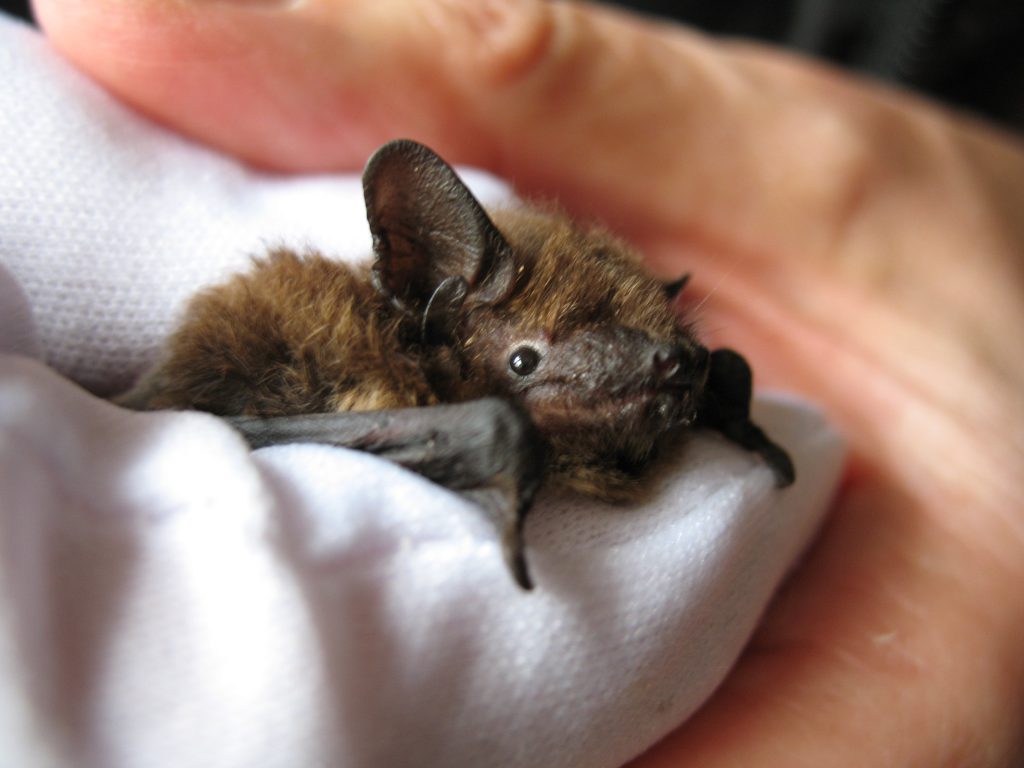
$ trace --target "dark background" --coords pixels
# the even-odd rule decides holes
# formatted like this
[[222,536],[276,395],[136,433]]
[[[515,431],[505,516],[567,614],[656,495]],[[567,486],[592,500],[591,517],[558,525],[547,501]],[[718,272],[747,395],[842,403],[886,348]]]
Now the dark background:
[[[783,44],[877,78],[902,84],[1024,134],[1024,0],[673,0],[621,0],[617,3],[653,15],[676,19],[715,34],[746,37]],[[0,0],[0,9],[29,19],[28,0]]]

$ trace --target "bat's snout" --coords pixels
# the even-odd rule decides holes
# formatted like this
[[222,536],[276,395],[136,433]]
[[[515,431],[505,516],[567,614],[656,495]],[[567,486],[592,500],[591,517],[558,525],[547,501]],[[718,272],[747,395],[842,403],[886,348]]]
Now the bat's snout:
[[652,351],[651,362],[655,380],[659,390],[679,390],[697,388],[703,385],[708,373],[710,358],[708,350],[702,346],[688,348],[675,344],[660,344]]

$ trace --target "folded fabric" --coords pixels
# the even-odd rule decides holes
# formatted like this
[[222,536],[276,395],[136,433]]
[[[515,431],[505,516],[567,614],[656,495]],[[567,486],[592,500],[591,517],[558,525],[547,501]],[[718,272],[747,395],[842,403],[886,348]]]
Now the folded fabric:
[[[694,712],[729,671],[781,578],[815,534],[843,464],[841,441],[810,406],[777,399],[757,403],[757,418],[796,460],[798,482],[780,492],[760,461],[711,434],[700,434],[656,468],[645,500],[623,508],[551,491],[542,494],[525,532],[538,590],[517,591],[504,567],[495,534],[471,505],[443,488],[372,456],[324,446],[298,445],[250,451],[223,422],[202,413],[130,413],[99,398],[124,388],[154,355],[191,292],[240,268],[269,245],[312,246],[343,259],[365,258],[370,246],[358,176],[286,177],[258,173],[163,130],[121,106],[58,58],[35,31],[11,20],[0,23],[0,327],[0,680],[0,764],[23,766],[463,766],[616,766],[639,753]],[[469,171],[466,179],[485,202],[508,195],[502,184]]]

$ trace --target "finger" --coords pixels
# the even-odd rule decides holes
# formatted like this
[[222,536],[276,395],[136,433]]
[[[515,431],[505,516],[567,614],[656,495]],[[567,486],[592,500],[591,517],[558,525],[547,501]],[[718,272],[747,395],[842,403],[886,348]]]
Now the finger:
[[[475,0],[436,3],[324,0],[301,2],[144,2],[37,0],[36,13],[56,46],[121,97],[176,128],[261,165],[290,169],[354,168],[383,140],[405,134],[428,143],[453,160],[481,164],[507,176],[527,191],[555,194],[576,209],[593,212],[628,232],[667,231],[696,245],[728,250],[790,250],[828,243],[835,211],[845,209],[864,149],[840,120],[788,84],[780,69],[771,77],[694,34],[593,7],[529,0],[481,3]],[[795,228],[778,224],[792,221],[794,210],[802,215],[798,244],[790,242]]]

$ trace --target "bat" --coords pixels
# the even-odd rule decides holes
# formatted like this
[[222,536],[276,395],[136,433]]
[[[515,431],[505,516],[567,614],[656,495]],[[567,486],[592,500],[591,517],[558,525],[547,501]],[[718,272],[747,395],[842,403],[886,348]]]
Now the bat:
[[790,456],[750,420],[751,370],[742,356],[728,349],[707,350],[673,307],[687,278],[665,285],[645,273],[629,247],[603,230],[578,226],[560,212],[527,205],[486,211],[451,167],[429,148],[409,140],[396,140],[378,149],[364,169],[363,186],[374,256],[371,264],[347,265],[317,253],[275,249],[255,261],[253,269],[194,296],[155,364],[117,402],[134,409],[196,409],[223,416],[253,447],[311,441],[372,452],[471,498],[497,527],[512,576],[524,590],[532,587],[523,540],[523,521],[541,481],[551,481],[606,500],[629,499],[660,445],[695,428],[711,429],[764,460],[781,488],[796,479]]

